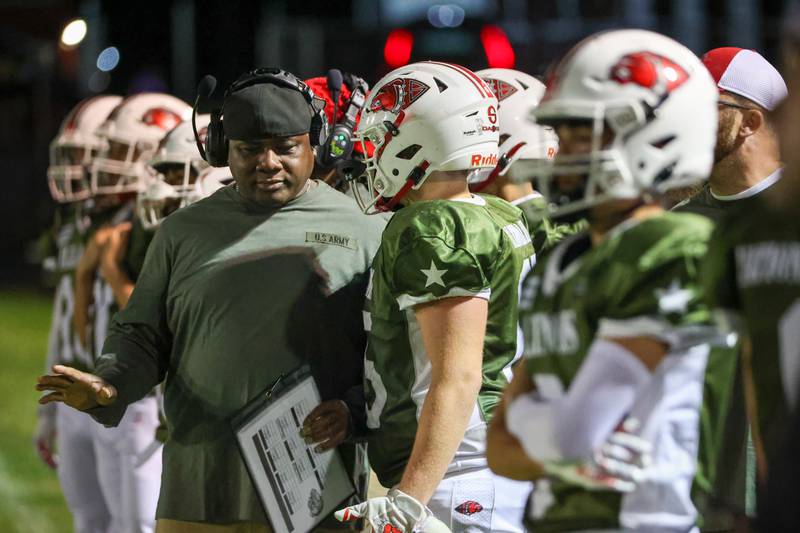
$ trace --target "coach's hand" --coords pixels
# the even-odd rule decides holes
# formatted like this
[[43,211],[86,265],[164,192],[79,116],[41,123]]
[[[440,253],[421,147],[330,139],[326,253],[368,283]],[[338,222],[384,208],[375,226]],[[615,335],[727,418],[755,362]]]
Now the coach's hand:
[[116,401],[117,393],[115,387],[98,376],[80,371],[71,367],[60,365],[54,365],[52,374],[38,377],[36,390],[50,393],[39,399],[39,403],[44,405],[53,402],[62,402],[73,408],[84,411],[99,406],[106,406]]
[[320,404],[311,411],[303,422],[302,435],[308,443],[319,443],[314,451],[323,452],[332,449],[346,440],[351,430],[349,409],[346,403],[340,400],[328,400]]

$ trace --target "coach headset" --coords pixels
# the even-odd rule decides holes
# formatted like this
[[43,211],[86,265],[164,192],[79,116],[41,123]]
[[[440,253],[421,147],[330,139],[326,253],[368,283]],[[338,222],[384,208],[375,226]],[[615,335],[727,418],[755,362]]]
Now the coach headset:
[[316,97],[307,85],[289,72],[276,68],[261,68],[250,71],[239,78],[225,91],[222,109],[214,109],[211,113],[204,148],[196,127],[196,118],[197,109],[201,99],[208,99],[216,87],[216,79],[212,76],[208,75],[203,78],[198,86],[198,93],[193,110],[192,123],[196,142],[201,156],[211,165],[215,167],[224,167],[228,165],[228,149],[229,141],[225,135],[223,126],[224,102],[232,93],[257,84],[268,83],[296,90],[301,93],[314,111],[309,132],[311,146],[319,146],[327,142],[328,138],[326,117],[324,113],[324,101]]
[[[356,127],[356,118],[365,104],[369,86],[364,80],[350,73],[343,73],[337,69],[328,70],[326,81],[333,105],[333,113],[331,118],[332,128],[330,134],[319,147],[316,154],[316,162],[322,169],[335,169],[339,179],[344,179],[354,171],[352,156],[354,145],[354,131]],[[338,114],[339,96],[343,85],[347,87],[350,92],[350,98],[346,103],[345,111],[341,121],[335,121]]]

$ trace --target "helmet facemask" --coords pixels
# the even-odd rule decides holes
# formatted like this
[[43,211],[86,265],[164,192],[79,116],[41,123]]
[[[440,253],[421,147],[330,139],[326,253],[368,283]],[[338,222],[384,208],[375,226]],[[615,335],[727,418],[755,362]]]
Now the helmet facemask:
[[76,143],[70,144],[54,141],[50,146],[50,164],[47,171],[48,183],[53,199],[61,203],[82,201],[91,197],[89,169],[93,158],[97,151],[90,146]]
[[200,199],[201,195],[196,186],[197,178],[199,171],[188,158],[184,163],[163,163],[151,168],[151,171],[143,181],[143,185],[137,197],[137,211],[145,229],[152,229],[156,227],[171,213]]
[[103,195],[138,192],[140,185],[140,180],[146,173],[145,161],[154,154],[157,147],[157,142],[141,140],[131,142],[123,138],[108,136],[104,136],[105,146],[92,165],[91,178],[91,185],[92,193],[96,195]]
[[[365,212],[383,212],[388,211],[402,200],[410,189],[420,186],[427,176],[425,171],[428,167],[427,162],[420,160],[418,165],[412,166],[411,162],[421,158],[415,157],[422,147],[418,144],[412,144],[405,147],[394,157],[410,162],[401,168],[393,169],[392,174],[399,176],[405,174],[406,182],[399,187],[395,180],[388,180],[381,176],[379,161],[389,143],[398,132],[397,126],[403,121],[404,115],[402,111],[394,123],[387,121],[375,124],[356,134],[356,141],[360,143],[365,154],[364,163],[363,178],[366,182],[366,190],[374,196],[370,198],[365,198],[362,190],[357,187],[353,187],[354,195],[361,209]],[[368,143],[373,148],[372,155],[368,156]],[[392,198],[386,200],[386,195]]]

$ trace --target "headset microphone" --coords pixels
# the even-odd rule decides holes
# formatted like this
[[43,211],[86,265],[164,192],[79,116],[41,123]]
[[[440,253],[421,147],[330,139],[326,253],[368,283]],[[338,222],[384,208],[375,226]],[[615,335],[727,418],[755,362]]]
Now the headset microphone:
[[207,156],[198,132],[196,126],[196,120],[197,110],[201,101],[206,102],[213,93],[217,85],[217,81],[215,77],[211,75],[206,75],[200,81],[197,88],[197,95],[194,103],[192,115],[192,125],[196,143],[199,151],[204,160],[207,160]]
[[341,71],[337,69],[330,69],[327,74],[327,84],[333,103],[333,114],[331,118],[331,123],[335,125],[338,112],[338,106],[341,89],[343,82],[343,77]]

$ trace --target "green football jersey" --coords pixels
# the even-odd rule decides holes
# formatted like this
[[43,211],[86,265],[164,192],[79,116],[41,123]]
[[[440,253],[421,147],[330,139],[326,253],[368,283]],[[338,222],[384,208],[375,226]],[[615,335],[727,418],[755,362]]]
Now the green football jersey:
[[413,447],[420,411],[430,384],[430,363],[424,348],[420,328],[415,318],[414,306],[447,297],[470,296],[487,299],[489,304],[483,354],[482,383],[467,431],[449,469],[457,469],[458,465],[485,466],[485,440],[487,425],[508,381],[508,368],[517,353],[517,312],[520,275],[534,252],[521,211],[499,198],[486,195],[463,201],[438,200],[415,203],[397,211],[387,226],[374,262],[365,315],[368,340],[365,361],[365,387],[367,395],[370,463],[384,486],[391,486],[399,482]]
[[535,193],[534,195],[515,201],[514,205],[523,211],[527,222],[535,252],[539,254],[547,250],[566,237],[577,233],[586,229],[587,225],[585,219],[572,223],[564,223],[551,219],[547,212],[547,201],[542,195]]
[[733,312],[734,323],[748,334],[751,345],[752,371],[756,408],[756,426],[768,460],[777,454],[789,417],[789,412],[795,407],[800,375],[798,363],[800,359],[800,226],[795,212],[779,212],[770,207],[768,197],[744,210],[731,210],[720,222],[711,243],[704,279],[711,305],[716,309]]
[[[682,362],[675,366],[670,354],[654,373],[654,382],[665,383],[662,395],[650,400],[658,428],[668,427],[666,443],[655,441],[654,463],[668,465],[657,481],[649,482],[629,495],[599,491],[590,492],[556,479],[537,482],[528,516],[534,531],[558,531],[639,526],[657,528],[667,522],[647,523],[657,519],[692,527],[696,513],[688,497],[698,443],[699,412],[702,395],[702,381],[708,350],[687,352],[687,348],[718,339],[699,289],[698,272],[712,227],[707,219],[695,215],[667,213],[641,221],[628,220],[614,228],[598,246],[592,246],[588,232],[569,237],[543,256],[522,284],[520,319],[525,341],[524,356],[525,368],[543,399],[557,399],[568,389],[596,338],[649,336],[664,341]],[[671,368],[679,368],[686,364],[692,379],[670,380]],[[665,448],[671,450],[669,457],[663,457]]]

